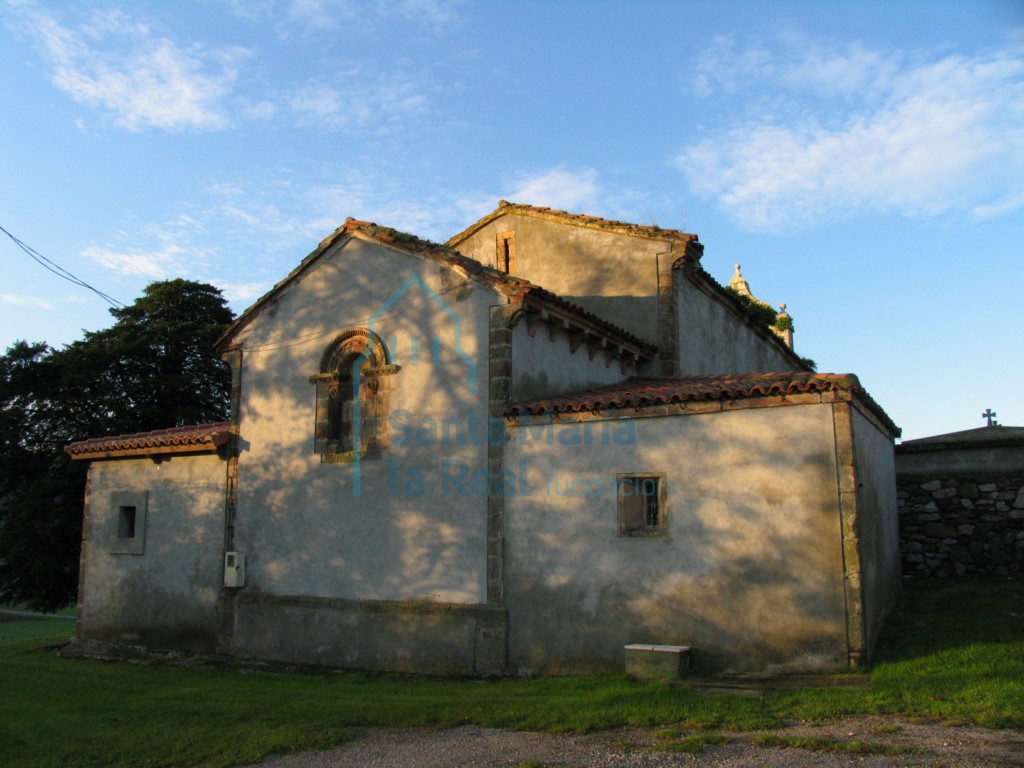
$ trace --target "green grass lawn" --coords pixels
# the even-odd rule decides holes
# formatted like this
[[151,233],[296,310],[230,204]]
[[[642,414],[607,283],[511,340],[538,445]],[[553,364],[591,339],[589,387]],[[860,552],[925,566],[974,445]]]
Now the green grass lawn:
[[871,689],[831,688],[774,690],[758,698],[702,695],[686,687],[614,677],[574,677],[486,681],[433,679],[361,674],[300,675],[213,668],[187,668],[62,659],[40,646],[70,635],[74,624],[58,620],[21,622],[20,637],[8,635],[9,621],[0,625],[0,766],[226,766],[255,761],[269,752],[333,746],[351,736],[354,728],[367,725],[446,726],[470,723],[493,727],[581,732],[627,725],[677,725],[686,730],[771,729],[791,720],[825,721],[845,715],[887,713],[947,722],[1024,729],[1024,584],[1009,582],[934,582],[907,585],[900,610],[889,622],[871,676]]
[[12,620],[0,615],[0,654],[10,644],[25,640],[31,640],[56,636],[59,640],[61,635],[68,638],[74,634],[75,626],[74,622],[59,619],[47,618],[35,620]]

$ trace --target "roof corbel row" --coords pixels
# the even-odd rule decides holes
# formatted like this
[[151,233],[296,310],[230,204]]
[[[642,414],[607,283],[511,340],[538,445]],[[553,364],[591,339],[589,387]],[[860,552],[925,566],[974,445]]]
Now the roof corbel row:
[[643,346],[577,314],[547,302],[543,298],[527,293],[521,298],[528,335],[533,338],[541,327],[546,328],[549,341],[554,342],[562,333],[567,336],[571,353],[575,354],[581,347],[585,347],[589,358],[592,362],[599,354],[603,356],[607,368],[617,359],[624,373],[631,367],[651,358],[655,350],[647,345]]

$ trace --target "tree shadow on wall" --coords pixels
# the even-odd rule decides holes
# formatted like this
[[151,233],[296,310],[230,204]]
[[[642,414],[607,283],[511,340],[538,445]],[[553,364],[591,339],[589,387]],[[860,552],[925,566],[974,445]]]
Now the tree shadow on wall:
[[[808,438],[800,452],[793,449],[807,425],[800,423],[788,434],[766,428],[764,411],[673,418],[662,422],[673,431],[685,432],[679,443],[688,449],[676,454],[655,440],[622,449],[620,469],[643,467],[667,471],[670,483],[667,536],[635,539],[618,537],[615,496],[588,500],[574,508],[564,499],[542,495],[518,501],[508,521],[510,544],[510,626],[512,654],[531,661],[526,666],[556,670],[571,657],[598,659],[610,668],[620,663],[624,643],[692,645],[704,668],[811,663],[835,667],[845,664],[846,638],[840,527],[834,481],[834,458],[820,438]],[[565,449],[552,456],[560,471],[586,477],[595,473],[594,459],[587,451]],[[817,482],[808,483],[808,464],[818,464]],[[614,475],[614,465],[601,468]]]
[[[481,603],[485,601],[486,496],[444,497],[441,492],[442,463],[486,473],[487,445],[467,438],[452,445],[439,444],[437,428],[445,417],[486,423],[487,305],[500,303],[482,288],[455,278],[443,266],[364,245],[326,259],[284,293],[275,312],[266,314],[256,336],[243,340],[243,394],[240,431],[251,447],[240,459],[238,477],[237,548],[247,551],[247,575],[253,587],[273,594],[352,599]],[[315,388],[309,382],[325,349],[337,335],[354,328],[370,328],[387,346],[398,371],[390,378],[389,445],[376,457],[357,457],[357,461],[322,462],[314,446]],[[390,422],[396,417],[410,430],[398,433]]]

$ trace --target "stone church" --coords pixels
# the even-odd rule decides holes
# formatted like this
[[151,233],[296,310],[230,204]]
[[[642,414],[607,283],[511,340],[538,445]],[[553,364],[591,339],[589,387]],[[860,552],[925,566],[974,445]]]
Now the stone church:
[[792,325],[784,311],[772,327],[738,271],[727,289],[701,267],[702,247],[695,235],[501,201],[496,210],[441,246],[371,223],[349,219],[238,319],[217,344],[233,374],[230,422],[87,440],[67,446],[71,457],[90,462],[83,531],[78,630],[79,642],[126,644],[361,669],[456,675],[621,672],[627,644],[683,646],[700,673],[821,671],[865,664],[898,591],[900,565],[892,445],[900,430],[851,374],[816,373],[792,349]]

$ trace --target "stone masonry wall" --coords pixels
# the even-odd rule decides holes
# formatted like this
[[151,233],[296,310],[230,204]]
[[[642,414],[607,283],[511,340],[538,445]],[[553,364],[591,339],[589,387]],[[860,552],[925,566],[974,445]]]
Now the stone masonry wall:
[[897,477],[897,490],[903,575],[913,577],[941,577],[972,574],[1024,577],[1024,469],[1020,472],[997,476],[949,477]]

